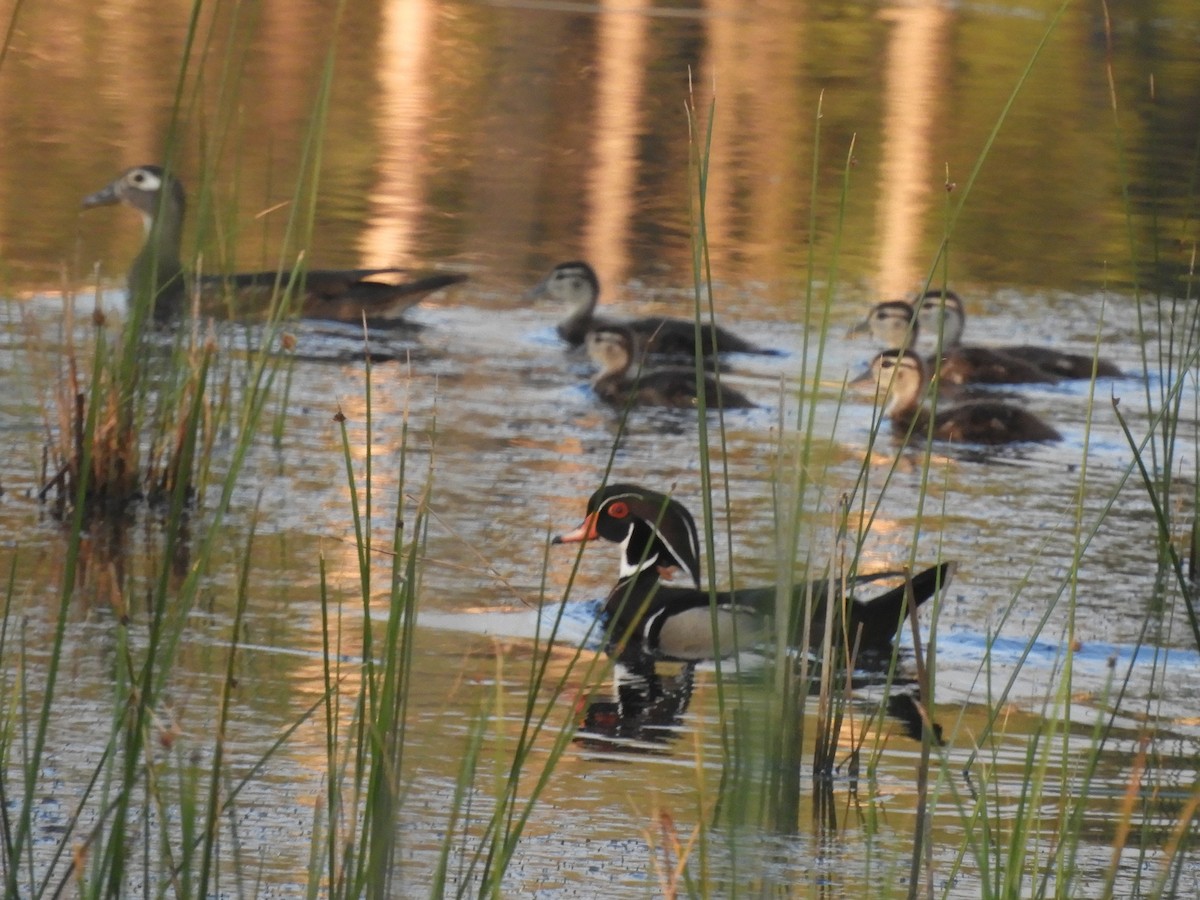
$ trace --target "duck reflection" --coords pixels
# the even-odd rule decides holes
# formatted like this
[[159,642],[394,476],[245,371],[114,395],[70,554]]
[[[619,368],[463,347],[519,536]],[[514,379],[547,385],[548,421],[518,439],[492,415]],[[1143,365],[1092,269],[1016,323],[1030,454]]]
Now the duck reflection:
[[[674,741],[684,733],[684,718],[693,695],[696,663],[667,663],[639,655],[626,654],[614,664],[611,690],[591,695],[581,707],[581,716],[575,742],[590,750],[657,756],[669,755]],[[894,675],[885,705],[888,719],[900,726],[899,734],[920,743],[925,726],[929,726],[935,746],[943,745],[941,726],[933,721],[914,693],[915,683]],[[850,678],[855,690],[885,685],[888,680],[885,668],[856,671]]]
[[642,658],[617,661],[613,668],[611,693],[590,695],[581,711],[582,717],[575,742],[589,749],[647,755],[669,755],[672,742],[681,734],[682,721],[690,703],[694,685],[695,663],[665,664]]
[[926,723],[931,730],[932,742],[935,746],[944,746],[942,726],[929,718],[928,712],[920,703],[917,697],[909,690],[890,694],[887,700],[887,711],[889,718],[900,724],[904,735],[915,741],[921,741]]

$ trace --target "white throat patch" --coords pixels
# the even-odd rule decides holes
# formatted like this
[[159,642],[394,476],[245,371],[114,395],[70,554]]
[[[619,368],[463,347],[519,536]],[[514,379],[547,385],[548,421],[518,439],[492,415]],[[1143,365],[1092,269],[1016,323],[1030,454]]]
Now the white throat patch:
[[649,553],[644,560],[630,562],[628,555],[628,548],[634,532],[634,524],[630,523],[625,536],[620,545],[621,550],[620,559],[619,579],[624,579],[636,576],[657,564],[657,553]]

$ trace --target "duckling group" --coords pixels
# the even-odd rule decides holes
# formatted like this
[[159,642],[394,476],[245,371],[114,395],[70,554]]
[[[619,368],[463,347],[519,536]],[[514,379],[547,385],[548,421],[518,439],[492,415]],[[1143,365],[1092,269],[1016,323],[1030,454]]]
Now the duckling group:
[[667,317],[647,317],[618,322],[596,315],[601,290],[595,270],[583,260],[559,263],[531,292],[532,296],[548,296],[571,311],[557,326],[557,334],[572,347],[584,346],[597,371],[591,384],[600,399],[619,408],[631,405],[682,408],[750,408],[756,405],[746,396],[710,375],[698,375],[695,366],[696,354],[711,361],[726,353],[773,355],[775,351],[762,348],[713,323],[701,323],[698,330],[694,321]]
[[[992,445],[1026,442],[1051,442],[1063,439],[1059,431],[1033,413],[1004,400],[992,398],[960,400],[965,388],[973,386],[1055,384],[1065,380],[1120,376],[1120,369],[1109,360],[1032,345],[989,347],[962,344],[966,317],[960,297],[950,290],[930,289],[911,301],[889,301],[875,305],[864,320],[851,329],[851,335],[868,334],[886,348],[872,359],[869,370],[851,384],[873,386],[883,401],[897,438],[926,436],[934,440]],[[932,393],[939,402],[934,410],[924,406],[923,400]],[[929,350],[923,358],[915,349],[924,336]]]
[[[997,399],[956,400],[955,393],[973,385],[1054,383],[1065,379],[1120,375],[1119,368],[1106,360],[1034,346],[992,348],[963,345],[965,318],[961,299],[951,291],[930,289],[913,300],[879,303],[851,333],[868,333],[884,347],[857,383],[874,386],[898,435],[962,443],[998,444],[1061,439],[1056,429],[1025,409]],[[623,658],[666,658],[690,662],[724,656],[762,641],[775,608],[775,587],[718,592],[715,596],[701,589],[698,533],[690,512],[674,498],[634,484],[610,484],[591,495],[582,526],[556,539],[557,544],[603,539],[620,545],[618,582],[605,600],[610,652]],[[591,383],[597,397],[608,404],[710,409],[753,408],[754,401],[719,380],[721,354],[777,354],[713,324],[661,316],[614,321],[596,314],[601,288],[594,269],[584,261],[557,264],[531,293],[554,298],[571,310],[557,326],[557,334],[572,347],[584,346],[597,371]],[[85,208],[123,203],[142,213],[148,235],[127,276],[131,296],[150,293],[155,319],[177,316],[194,294],[278,290],[282,276],[274,272],[219,276],[188,275],[181,260],[181,237],[187,199],[180,181],[157,165],[129,168],[109,185],[84,199]],[[919,605],[943,588],[954,566],[943,562],[912,575],[898,572],[795,585],[792,595],[811,615],[789,626],[789,640],[800,644],[821,630],[810,626],[824,619],[826,603],[837,602],[861,653],[889,654],[908,602]],[[404,269],[307,270],[299,297],[300,316],[352,322],[391,320],[427,294],[466,279],[465,274],[437,273],[414,277]],[[870,599],[860,595],[887,582],[897,582]],[[931,409],[923,405],[927,394],[947,401]],[[680,573],[689,586],[664,583]],[[921,341],[928,348],[924,356],[915,351]]]

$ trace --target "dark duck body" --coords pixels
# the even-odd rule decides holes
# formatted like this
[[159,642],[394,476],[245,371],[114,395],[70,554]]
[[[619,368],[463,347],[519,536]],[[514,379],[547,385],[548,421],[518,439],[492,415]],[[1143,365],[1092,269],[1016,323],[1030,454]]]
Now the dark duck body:
[[590,358],[601,368],[592,383],[596,395],[606,402],[621,407],[627,404],[689,409],[698,407],[701,381],[704,386],[705,408],[751,408],[756,405],[741,393],[709,376],[698,378],[695,370],[684,367],[639,368],[634,365],[635,341],[627,327],[610,325],[594,328],[587,335],[587,347]]
[[951,290],[929,289],[914,302],[921,332],[936,340],[940,329],[942,333],[942,357],[938,370],[938,377],[957,384],[1052,383],[1062,380],[1092,379],[1093,373],[1099,377],[1114,377],[1122,374],[1119,368],[1109,360],[1037,345],[1006,345],[994,347],[964,345],[962,341],[966,323],[965,311],[960,297]]
[[[700,586],[698,533],[692,516],[683,505],[658,492],[629,484],[612,484],[596,492],[588,501],[586,519],[578,529],[555,538],[555,543],[571,543],[602,538],[621,546],[619,580],[606,599],[605,610],[610,653],[624,660],[655,658],[689,662],[718,658],[754,647],[770,635],[777,591],[775,586],[716,592],[715,601]],[[869,600],[845,597],[846,630],[851,647],[857,646],[861,658],[890,654],[894,638],[907,613],[905,584]],[[810,640],[816,645],[822,638],[826,603],[830,596],[830,583],[824,579],[793,585],[794,613],[801,616],[807,597],[811,616]],[[919,572],[910,579],[912,600],[918,607],[946,584],[953,567],[949,562]],[[896,572],[850,579],[847,583],[854,589],[903,575]],[[798,620],[787,625],[792,644],[802,640],[804,622]],[[682,571],[692,586],[666,585],[661,579]],[[834,583],[834,600],[842,601],[839,580]]]
[[1045,442],[1061,440],[1061,434],[1034,414],[1020,407],[997,400],[981,400],[941,406],[934,412],[922,406],[922,400],[927,388],[927,376],[924,364],[918,355],[908,350],[884,350],[873,359],[869,370],[850,384],[855,386],[873,388],[878,396],[886,397],[885,410],[891,420],[893,430],[899,438],[910,433],[918,438],[930,435],[936,440],[958,443],[997,445],[1020,442]]
[[[691,320],[665,317],[648,317],[618,322],[595,315],[601,288],[594,270],[587,262],[571,261],[558,264],[531,292],[533,296],[548,296],[572,308],[572,312],[555,327],[559,336],[574,348],[582,345],[591,329],[619,325],[628,329],[635,339],[637,352],[666,356],[694,358],[696,354],[695,325]],[[776,351],[759,347],[725,329],[704,322],[701,326],[701,355],[708,356],[717,353],[745,353],[774,355]]]
[[898,300],[876,304],[865,319],[851,329],[850,336],[868,332],[877,343],[889,349],[900,350],[921,346],[931,351],[925,357],[925,364],[935,375],[939,389],[952,389],[958,386],[1057,382],[1058,378],[1028,361],[1016,359],[996,349],[978,346],[960,345],[961,328],[953,326],[951,318],[947,316],[940,355],[936,353],[938,326],[931,307],[923,307],[920,316],[910,302]]
[[[962,344],[965,327],[965,313],[960,297],[951,290],[931,289],[914,301],[890,301],[877,304],[863,321],[851,329],[851,335],[869,333],[887,349],[916,349],[923,346],[929,353],[925,361],[941,386],[1037,383],[1055,383],[1061,380],[1091,379],[1094,365],[1096,376],[1120,376],[1120,369],[1109,360],[1035,345],[982,346]],[[941,355],[935,354],[940,332]]]
[[[125,203],[142,214],[147,237],[127,276],[131,300],[148,293],[153,299],[154,316],[161,320],[179,315],[186,307],[190,290],[198,289],[202,296],[227,296],[230,292],[264,302],[288,284],[290,273],[276,271],[188,277],[181,260],[182,231],[187,199],[181,182],[158,165],[143,165],[129,169],[107,186],[83,199],[83,207],[90,208]],[[361,323],[364,316],[373,324],[395,320],[402,312],[432,292],[467,279],[460,273],[439,273],[408,280],[394,281],[409,276],[408,270],[393,268],[310,270],[304,273],[300,315],[306,318]]]

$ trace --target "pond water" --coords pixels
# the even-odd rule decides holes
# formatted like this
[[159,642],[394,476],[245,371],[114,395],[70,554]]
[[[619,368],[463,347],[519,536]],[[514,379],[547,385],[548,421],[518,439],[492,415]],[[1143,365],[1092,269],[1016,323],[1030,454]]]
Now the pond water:
[[[201,6],[202,47],[186,72],[177,166],[197,199],[184,243],[208,268],[261,268],[297,252],[286,223],[331,34],[337,51],[308,259],[318,266],[443,266],[472,276],[409,312],[410,326],[374,336],[386,353],[367,369],[354,331],[300,324],[287,403],[253,447],[217,540],[164,709],[182,753],[207,754],[246,544],[253,532],[250,596],[227,756],[241,773],[324,692],[319,558],[340,609],[337,634],[350,683],[364,621],[338,410],[346,416],[356,465],[364,465],[369,378],[376,542],[390,544],[403,455],[408,495],[431,491],[399,827],[404,885],[414,897],[430,891],[464,750],[481,709],[511,716],[525,702],[530,664],[549,651],[551,676],[567,681],[551,721],[568,722],[586,690],[624,696],[575,652],[616,572],[612,546],[588,547],[569,595],[563,638],[551,652],[534,639],[564,600],[576,556],[547,539],[576,525],[604,473],[673,493],[699,512],[701,461],[694,413],[635,409],[625,424],[589,390],[590,362],[554,334],[563,310],[526,294],[556,261],[591,260],[613,315],[692,314],[689,124],[704,127],[715,99],[706,218],[716,311],[722,323],[779,355],[731,357],[725,378],[760,406],[710,419],[719,584],[776,578],[776,492],[788,495],[804,430],[815,434],[802,528],[816,566],[829,558],[834,507],[868,473],[854,504],[874,513],[863,554],[870,567],[958,559],[958,573],[938,610],[921,614],[926,643],[936,632],[936,719],[945,729],[947,772],[960,773],[976,751],[992,770],[999,828],[1023,798],[1026,747],[1055,706],[1067,642],[1074,641],[1068,730],[1085,745],[1095,722],[1113,722],[1091,789],[1073,892],[1099,896],[1110,864],[1127,894],[1158,877],[1162,845],[1194,791],[1200,656],[1177,591],[1160,591],[1156,520],[1117,411],[1140,441],[1174,376],[1159,354],[1163,322],[1187,324],[1200,96],[1200,17],[1189,3],[1113,4],[1110,33],[1099,5],[1070,5],[1033,67],[976,175],[976,161],[1058,7],[1047,3],[586,4],[424,3],[349,4],[336,28],[324,10],[263,1],[247,15]],[[0,401],[0,564],[13,578],[4,669],[10,694],[22,674],[36,696],[62,588],[65,531],[37,499],[48,426],[41,411],[61,360],[64,285],[90,304],[98,270],[102,305],[121,318],[123,270],[143,236],[128,210],[79,211],[79,201],[126,166],[160,159],[168,141],[189,5],[92,2],[25,10],[0,74],[5,153],[0,156],[0,352],[7,389]],[[530,819],[504,888],[511,896],[647,896],[659,892],[658,822],[667,814],[683,839],[709,817],[723,749],[715,666],[665,674],[667,700],[640,722],[592,704],[593,737],[569,748]],[[930,460],[873,435],[870,398],[841,396],[843,380],[863,370],[874,348],[842,336],[876,300],[914,293],[932,273],[964,295],[972,340],[995,344],[1037,342],[1090,353],[1096,339],[1126,377],[1022,389],[1023,401],[1064,433],[1062,443],[994,452],[940,447]],[[870,815],[839,780],[835,828],[788,837],[726,834],[710,862],[712,890],[841,895],[897,887],[908,875],[921,745],[885,721]],[[112,601],[142,597],[158,546],[150,514],[115,556],[102,555],[72,603],[35,848],[45,866],[103,749],[124,628]],[[327,774],[323,723],[303,724],[239,798],[236,841],[264,895],[294,895],[305,882],[312,815]],[[956,865],[965,785],[956,773],[934,803],[933,882],[947,896],[979,896],[980,863]],[[1195,385],[1189,380],[1173,472],[1187,488],[1168,510],[1172,538],[1186,555],[1195,478]],[[1133,821],[1146,850],[1112,848],[1139,751],[1152,754]],[[749,661],[737,695],[747,717],[765,716],[766,691]],[[510,753],[512,734],[493,724],[483,749],[488,773]],[[217,322],[224,360],[236,360],[245,331]],[[383,615],[389,560],[379,555],[372,615]],[[1184,855],[1178,889],[1200,891],[1200,863]],[[218,492],[210,489],[193,518],[202,537]],[[854,707],[863,718],[879,703],[879,690],[867,684]],[[1051,823],[1071,790],[1041,793]],[[129,640],[139,641],[145,612],[132,604]],[[1052,752],[1049,766],[1070,769],[1072,749]],[[213,472],[229,467],[228,447],[216,445]]]

